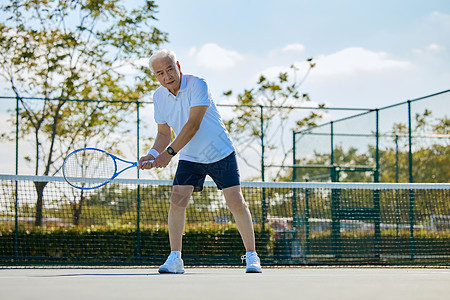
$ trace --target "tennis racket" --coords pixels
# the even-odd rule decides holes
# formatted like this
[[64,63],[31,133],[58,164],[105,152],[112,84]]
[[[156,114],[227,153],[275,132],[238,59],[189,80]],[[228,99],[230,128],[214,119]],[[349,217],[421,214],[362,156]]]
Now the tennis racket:
[[128,169],[137,166],[137,162],[130,162],[117,157],[103,150],[95,148],[84,148],[73,151],[65,158],[62,169],[65,180],[73,187],[86,190],[98,188],[107,184],[120,174]]

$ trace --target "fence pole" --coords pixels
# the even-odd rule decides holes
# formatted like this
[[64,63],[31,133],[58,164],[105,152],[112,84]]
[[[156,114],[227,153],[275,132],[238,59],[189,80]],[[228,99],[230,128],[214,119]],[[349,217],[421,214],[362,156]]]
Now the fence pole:
[[[292,215],[294,234],[294,239],[296,240],[300,240],[299,236],[300,226],[299,217],[297,213],[298,208],[297,205],[297,189],[293,187],[292,200]],[[296,151],[295,145],[295,141],[296,135],[294,130],[293,133],[293,166],[292,170],[293,174],[292,177],[292,181],[295,182],[296,180],[296,172],[297,168],[295,167],[296,163],[296,158],[295,160],[296,155],[295,151]]]
[[331,146],[330,159],[330,164],[333,165],[334,165],[334,123],[332,120],[330,123],[330,142]]
[[[137,190],[137,218],[136,222],[137,227],[136,232],[136,257],[139,259],[141,255],[141,243],[140,222],[140,213],[141,205],[140,190],[140,186],[138,183]],[[136,106],[137,106],[136,110],[137,122],[137,159],[139,159],[140,155],[140,142],[139,144],[140,136],[140,118],[139,101],[136,101]],[[137,170],[137,176],[138,180],[140,177],[140,173],[138,168]]]
[[265,179],[265,166],[264,157],[265,153],[264,136],[264,124],[263,111],[263,107],[264,106],[260,105],[260,126],[261,134],[260,132],[261,146],[261,178],[264,183]]
[[409,165],[409,182],[412,183],[413,183],[413,168],[412,149],[412,126],[411,107],[411,101],[409,100],[407,101],[408,105],[408,137],[409,151],[408,155]]
[[[410,257],[413,261],[415,252],[414,227],[415,219],[414,213],[415,199],[414,191],[409,189],[409,206],[410,228]],[[412,125],[411,106],[411,102],[412,101],[408,100],[408,129],[409,151],[408,155],[409,163],[409,182],[413,184],[413,171],[412,148]]]
[[[263,107],[264,106],[260,105],[260,115],[261,131],[260,135],[261,141],[261,178],[264,183],[265,180],[265,169],[264,154],[265,150],[264,139],[264,126]],[[266,240],[265,225],[267,218],[266,192],[264,187],[262,190],[262,216],[261,225],[262,233],[261,231],[262,242],[262,246],[264,253],[266,250]]]
[[[395,195],[396,207],[396,230],[397,250],[398,252],[400,247],[399,240],[399,235],[400,217],[399,196],[397,191],[394,191]],[[398,139],[398,135],[395,135],[395,144],[396,152],[395,157],[396,155],[395,162],[396,173],[395,176],[395,182],[398,183],[399,181],[399,156]]]
[[330,123],[330,142],[331,146],[330,157],[330,163],[331,167],[330,172],[331,172],[330,177],[331,175],[331,181],[334,182],[336,181],[336,172],[334,164],[334,123],[332,120]]
[[296,164],[296,133],[293,129],[293,148],[292,146],[293,152],[293,162],[292,160],[293,165],[292,172],[293,172],[292,177],[292,182],[295,182],[296,180],[296,170],[297,170],[295,166]]
[[395,167],[396,171],[395,178],[395,182],[398,183],[399,181],[399,157],[398,140],[398,135],[395,135],[395,146],[396,152],[395,157]]
[[378,183],[379,181],[379,166],[380,168],[379,159],[379,111],[380,110],[376,109],[376,150],[375,154],[376,166],[374,177],[374,182]]
[[[19,250],[18,223],[18,182],[16,179],[15,184],[15,215],[14,220],[15,218],[14,240],[14,259],[18,260]],[[18,163],[19,159],[19,108],[19,97],[16,97],[16,125],[15,148],[15,174],[18,175],[19,173],[19,167]]]

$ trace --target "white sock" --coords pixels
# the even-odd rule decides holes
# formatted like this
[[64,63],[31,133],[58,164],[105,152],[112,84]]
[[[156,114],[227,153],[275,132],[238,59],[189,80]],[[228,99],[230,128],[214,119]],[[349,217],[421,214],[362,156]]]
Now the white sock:
[[181,251],[171,251],[170,255],[175,255],[177,257],[181,257]]

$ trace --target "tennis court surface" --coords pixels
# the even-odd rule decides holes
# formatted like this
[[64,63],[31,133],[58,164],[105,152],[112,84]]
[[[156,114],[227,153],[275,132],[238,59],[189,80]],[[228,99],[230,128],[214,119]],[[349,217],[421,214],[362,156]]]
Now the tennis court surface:
[[0,298],[4,300],[29,299],[63,299],[67,300],[106,299],[228,299],[331,299],[447,299],[450,292],[450,269],[404,268],[308,268],[265,268],[262,274],[245,274],[243,268],[187,268],[184,275],[162,275],[157,273],[157,269],[131,268],[109,269],[0,269]]

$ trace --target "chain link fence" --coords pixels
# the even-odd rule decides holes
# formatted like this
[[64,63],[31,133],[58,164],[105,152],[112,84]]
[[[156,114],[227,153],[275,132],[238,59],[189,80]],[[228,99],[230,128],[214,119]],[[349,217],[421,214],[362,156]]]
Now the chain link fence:
[[450,121],[448,115],[450,108],[450,89],[442,92],[342,118],[300,131],[293,132],[293,161],[295,170],[292,174],[293,181],[320,181],[387,182],[450,182],[450,170],[446,166],[450,165]]

